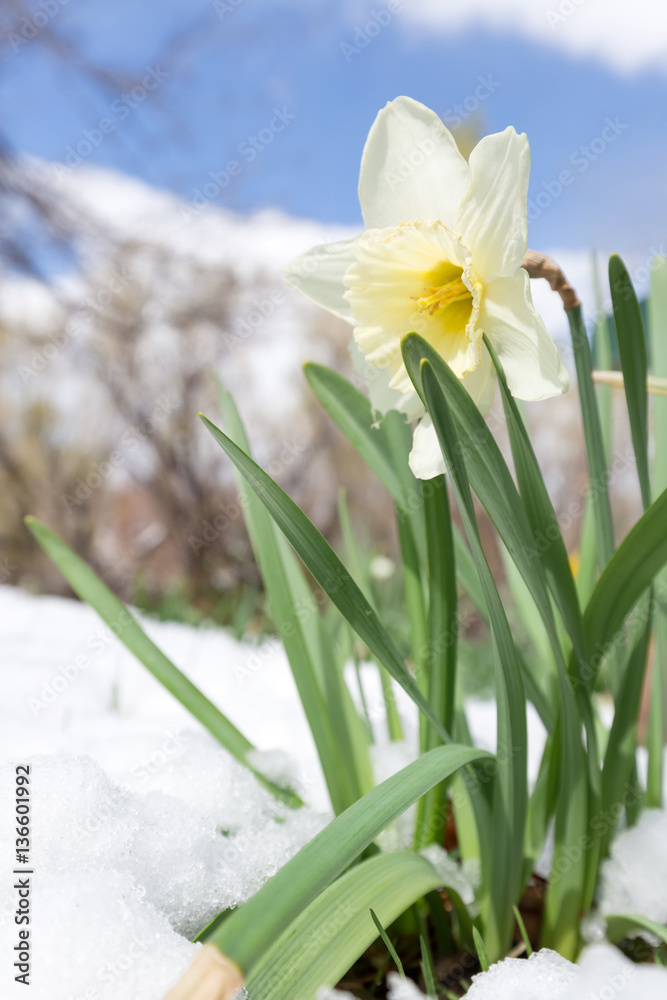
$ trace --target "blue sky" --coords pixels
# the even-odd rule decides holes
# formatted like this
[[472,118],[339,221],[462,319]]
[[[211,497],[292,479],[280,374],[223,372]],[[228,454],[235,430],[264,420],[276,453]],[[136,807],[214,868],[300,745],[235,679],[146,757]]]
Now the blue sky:
[[[547,33],[533,37],[514,28],[511,16],[491,27],[473,19],[447,32],[415,21],[404,10],[380,16],[387,23],[361,48],[359,31],[389,5],[383,0],[364,12],[360,6],[337,2],[230,0],[209,0],[114,0],[70,0],[31,41],[5,39],[0,57],[0,94],[4,105],[2,132],[16,150],[59,161],[98,128],[103,117],[113,125],[83,162],[115,168],[190,198],[234,159],[242,165],[217,196],[216,203],[245,213],[268,206],[331,223],[360,221],[356,190],[359,161],[366,134],[377,110],[388,100],[405,92],[453,119],[455,105],[472,104],[481,77],[490,91],[471,118],[481,131],[496,131],[510,124],[529,135],[532,152],[530,245],[537,247],[595,247],[633,251],[662,246],[667,230],[665,187],[667,75],[653,68],[655,61],[623,70],[602,52],[575,53],[576,46],[555,45]],[[123,101],[123,87],[93,85],[76,64],[55,58],[45,41],[48,30],[75,41],[84,58],[130,80],[140,80],[151,67],[164,77],[144,99]],[[276,108],[287,123],[281,131],[270,130]],[[559,174],[566,169],[571,179],[559,192]],[[565,26],[576,43],[577,24]]]

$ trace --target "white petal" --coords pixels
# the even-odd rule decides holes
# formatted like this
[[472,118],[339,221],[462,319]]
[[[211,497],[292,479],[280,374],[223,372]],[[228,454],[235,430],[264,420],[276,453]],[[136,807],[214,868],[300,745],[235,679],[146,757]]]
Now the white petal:
[[343,277],[348,268],[356,260],[355,249],[358,237],[349,240],[320,245],[313,248],[290,261],[285,268],[285,279],[288,285],[317,304],[347,321],[352,322],[349,304],[344,296],[346,289],[343,283]]
[[[446,471],[436,432],[430,416],[426,415],[414,431],[413,446],[409,460],[410,467],[414,475],[420,479],[429,479]],[[475,370],[464,377],[462,383],[480,410],[483,415],[489,410],[494,396],[497,378],[495,369],[487,348],[482,347],[482,361]]]
[[464,376],[462,382],[482,414],[486,414],[490,408],[494,397],[497,379],[496,371],[487,348],[483,344],[482,349],[482,359],[480,363],[475,369]]
[[502,362],[509,388],[514,396],[526,400],[539,400],[565,392],[569,386],[569,378],[554,342],[533,305],[528,274],[521,267],[513,277],[498,279],[485,287],[481,308],[480,323]]
[[472,250],[473,270],[484,283],[513,274],[520,265],[527,246],[527,195],[530,166],[530,151],[526,134],[518,135],[511,126],[502,132],[486,136],[479,142],[470,155],[471,184],[461,207],[456,227],[462,232],[464,241]]
[[436,432],[430,416],[426,415],[415,428],[413,436],[413,446],[409,458],[409,467],[417,479],[427,480],[439,475],[445,473],[446,469]]
[[366,229],[396,226],[405,221],[440,221],[453,228],[459,206],[470,184],[470,170],[452,135],[435,113],[422,104],[406,97],[400,97],[385,106],[378,114],[368,136],[362,157],[359,185],[359,197]]
[[382,415],[394,410],[404,413],[409,421],[419,418],[424,414],[424,407],[416,391],[408,392],[401,391],[391,388],[389,384],[393,372],[385,366],[376,366],[363,355],[353,337],[348,345],[354,369],[357,375],[361,377],[366,385],[373,410]]

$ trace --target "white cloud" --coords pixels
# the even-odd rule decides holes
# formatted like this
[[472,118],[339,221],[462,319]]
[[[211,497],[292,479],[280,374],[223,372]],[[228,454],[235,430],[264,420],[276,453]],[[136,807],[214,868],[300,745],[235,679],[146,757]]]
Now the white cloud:
[[[667,7],[662,0],[462,0],[404,0],[400,16],[422,27],[448,34],[482,24],[488,30],[518,34],[535,42],[563,50],[571,55],[599,59],[617,71],[627,73],[646,68],[667,70]],[[369,12],[368,0],[356,0],[349,6],[356,8],[355,23],[359,23],[362,8]],[[383,3],[379,0],[369,8],[378,9]]]

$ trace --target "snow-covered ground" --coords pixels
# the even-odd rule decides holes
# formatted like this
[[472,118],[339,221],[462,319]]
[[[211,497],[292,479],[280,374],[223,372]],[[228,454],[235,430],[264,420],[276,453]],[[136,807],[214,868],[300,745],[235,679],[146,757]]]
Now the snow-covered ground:
[[[16,764],[29,764],[31,771],[33,896],[33,982],[30,995],[41,1000],[136,998],[157,1000],[189,962],[196,947],[187,940],[224,907],[242,902],[324,824],[328,817],[326,796],[314,748],[281,647],[272,642],[258,651],[234,641],[223,631],[149,622],[148,630],[193,680],[221,706],[261,751],[298,748],[296,780],[313,807],[295,813],[278,807],[247,770],[229,757],[119,644],[90,609],[70,600],[36,597],[2,587],[0,597],[3,698],[0,713],[0,779],[0,953],[9,956],[18,940],[14,916],[18,891],[13,888],[14,842],[13,804]],[[1,997],[24,995],[4,962],[0,988]],[[284,760],[273,752],[263,763],[284,767]]]
[[[146,621],[146,629],[164,651],[232,720],[256,746],[265,766],[291,774],[308,806],[296,813],[278,806],[248,771],[221,749],[106,629],[93,611],[77,602],[54,597],[35,597],[9,587],[0,587],[0,641],[3,697],[0,703],[0,838],[0,957],[10,955],[17,942],[13,805],[16,765],[31,766],[33,1000],[159,1000],[197,950],[190,937],[222,908],[242,902],[324,825],[329,815],[326,791],[312,740],[281,645],[271,639],[259,648],[233,639],[225,630]],[[596,945],[579,970],[561,963],[557,969],[546,954],[539,961],[504,963],[487,976],[478,977],[470,995],[481,1000],[587,998],[597,968],[625,983],[631,975],[656,978],[654,970],[635,972],[617,952],[610,957]],[[646,829],[623,834],[609,866],[607,882],[626,905],[634,901],[632,865],[648,847],[659,858],[665,816],[645,822]],[[415,727],[412,705],[396,692],[408,736],[404,747],[382,748],[376,770],[378,781],[408,761]],[[479,745],[495,749],[495,706],[489,702],[468,703],[471,728]],[[535,775],[544,741],[542,726],[532,710],[529,716],[530,770]],[[3,999],[26,995],[3,957],[0,992]],[[644,884],[646,915],[664,920],[656,883]],[[363,678],[369,703],[379,702],[376,672],[369,667]],[[575,992],[546,992],[543,985],[571,982]],[[659,874],[667,882],[664,858]]]

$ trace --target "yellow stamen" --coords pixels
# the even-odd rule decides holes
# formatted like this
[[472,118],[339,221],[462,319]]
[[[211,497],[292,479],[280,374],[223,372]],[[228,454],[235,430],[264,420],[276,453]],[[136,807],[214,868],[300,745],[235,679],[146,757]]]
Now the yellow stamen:
[[423,289],[427,294],[419,298],[415,297],[420,310],[427,311],[432,315],[439,308],[443,309],[455,302],[471,298],[471,292],[460,278],[455,278],[438,287],[427,287]]

